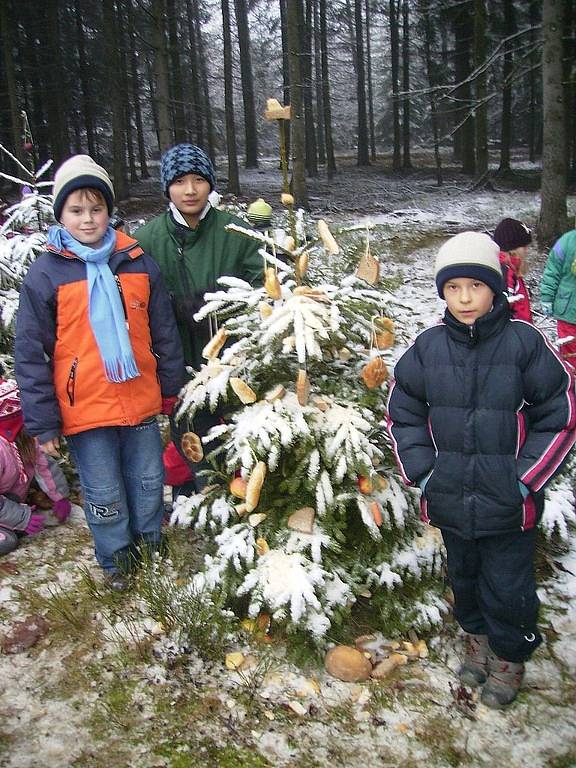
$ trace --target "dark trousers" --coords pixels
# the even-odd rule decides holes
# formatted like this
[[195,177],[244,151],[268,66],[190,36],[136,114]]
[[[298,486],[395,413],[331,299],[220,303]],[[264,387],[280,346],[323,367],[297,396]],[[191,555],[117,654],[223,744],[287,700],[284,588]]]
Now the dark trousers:
[[441,530],[447,552],[448,576],[455,597],[454,614],[460,626],[467,633],[487,635],[489,644],[494,653],[510,662],[522,662],[528,659],[543,640],[537,628],[539,601],[537,596],[534,569],[534,561],[536,530],[532,530],[470,540],[466,540],[450,532]]

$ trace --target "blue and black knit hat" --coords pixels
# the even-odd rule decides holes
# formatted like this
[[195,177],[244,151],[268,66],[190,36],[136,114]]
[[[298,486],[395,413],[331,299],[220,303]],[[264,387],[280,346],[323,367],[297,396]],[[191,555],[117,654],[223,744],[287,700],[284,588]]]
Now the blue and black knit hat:
[[443,244],[438,252],[435,265],[435,280],[439,296],[444,299],[443,291],[445,283],[449,280],[462,277],[475,279],[484,282],[496,294],[501,293],[504,289],[503,275],[499,259],[499,247],[486,233],[467,231],[455,235]]
[[201,176],[210,184],[210,191],[214,189],[216,181],[214,167],[209,157],[200,147],[189,144],[179,144],[166,151],[161,158],[160,173],[161,184],[165,196],[169,197],[168,189],[175,180],[189,173]]

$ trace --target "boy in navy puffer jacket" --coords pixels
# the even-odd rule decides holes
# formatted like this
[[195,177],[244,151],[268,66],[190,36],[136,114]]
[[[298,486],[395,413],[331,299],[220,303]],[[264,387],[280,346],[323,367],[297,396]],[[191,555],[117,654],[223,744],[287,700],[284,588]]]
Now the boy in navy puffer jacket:
[[443,323],[421,333],[397,363],[389,403],[389,430],[405,482],[420,485],[422,518],[441,529],[447,552],[448,575],[455,597],[454,615],[466,634],[466,654],[459,676],[464,685],[484,685],[481,701],[498,709],[515,700],[524,672],[524,664],[542,641],[537,625],[538,605],[534,573],[535,528],[542,513],[544,488],[558,470],[576,440],[576,405],[570,373],[542,334],[528,323],[511,319],[504,288],[497,244],[484,234],[464,231],[441,246],[436,260],[435,277],[438,293],[448,303]]

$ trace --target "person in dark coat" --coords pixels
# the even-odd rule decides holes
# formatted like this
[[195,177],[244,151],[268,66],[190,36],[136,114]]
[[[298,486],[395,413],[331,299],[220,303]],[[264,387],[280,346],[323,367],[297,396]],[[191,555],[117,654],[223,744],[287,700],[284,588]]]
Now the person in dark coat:
[[576,404],[569,370],[540,331],[525,322],[511,319],[500,266],[498,245],[486,234],[465,231],[447,241],[438,252],[435,270],[436,289],[448,305],[442,323],[421,333],[396,364],[389,402],[389,430],[399,466],[407,484],[420,486],[422,518],[441,530],[447,553],[448,575],[454,594],[454,615],[466,634],[466,652],[459,676],[465,685],[483,686],[482,703],[499,709],[516,699],[527,661],[542,641],[537,624],[539,604],[534,577],[535,530],[543,509],[543,489],[559,470],[576,439]]

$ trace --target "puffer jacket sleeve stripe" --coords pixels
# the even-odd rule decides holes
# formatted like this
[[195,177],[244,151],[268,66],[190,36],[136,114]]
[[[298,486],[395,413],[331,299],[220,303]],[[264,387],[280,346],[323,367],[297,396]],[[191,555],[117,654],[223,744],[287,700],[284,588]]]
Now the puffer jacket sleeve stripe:
[[540,491],[557,471],[576,441],[576,403],[573,378],[567,366],[557,354],[543,334],[538,331],[540,338],[525,373],[528,423],[530,424],[527,438],[519,453],[518,459],[519,477],[522,482],[533,491]]

